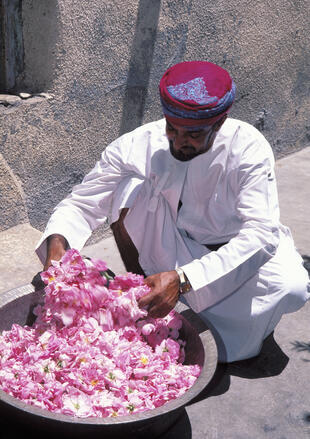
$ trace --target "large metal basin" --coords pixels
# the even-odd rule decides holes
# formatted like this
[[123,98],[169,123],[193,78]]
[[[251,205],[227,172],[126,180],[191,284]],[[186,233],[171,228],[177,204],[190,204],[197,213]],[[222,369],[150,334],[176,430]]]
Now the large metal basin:
[[[79,418],[58,414],[54,414],[42,409],[24,403],[0,390],[0,419],[12,419],[14,424],[29,425],[32,429],[74,438],[100,434],[105,438],[145,438],[150,439],[158,437],[170,428],[184,411],[184,407],[206,387],[213,377],[217,363],[217,350],[215,342],[209,330],[199,334],[188,321],[181,315],[183,322],[182,337],[187,343],[185,363],[190,364],[198,364],[203,367],[200,375],[192,387],[182,396],[158,408],[146,412],[115,418]],[[0,294],[0,332],[11,329],[13,323],[32,325],[33,320],[32,308],[42,299],[42,291],[35,292],[30,284],[22,287]]]

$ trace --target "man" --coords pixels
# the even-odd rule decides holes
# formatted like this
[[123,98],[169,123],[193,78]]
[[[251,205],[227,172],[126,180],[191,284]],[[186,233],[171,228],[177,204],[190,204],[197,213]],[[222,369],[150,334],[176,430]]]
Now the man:
[[307,291],[308,275],[296,250],[289,230],[280,223],[272,150],[265,138],[254,128],[246,123],[226,117],[235,97],[235,85],[227,71],[212,63],[201,61],[179,63],[166,71],[160,82],[160,95],[165,119],[144,125],[116,140],[105,149],[100,160],[79,186],[75,186],[71,194],[57,206],[36,251],[47,269],[53,259],[59,260],[69,246],[80,250],[93,230],[108,219],[113,231],[127,270],[145,274],[145,281],[151,288],[151,293],[139,300],[139,305],[146,308],[152,317],[162,317],[172,310],[180,296],[209,325],[218,343],[220,361],[229,362],[253,357],[259,353],[263,341],[273,330],[283,314],[298,310],[310,297]]

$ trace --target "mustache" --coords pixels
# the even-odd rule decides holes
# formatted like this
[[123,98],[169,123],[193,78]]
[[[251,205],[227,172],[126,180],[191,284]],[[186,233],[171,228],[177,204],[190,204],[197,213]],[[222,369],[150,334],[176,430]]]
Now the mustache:
[[[183,145],[178,149],[180,150],[184,150],[182,149],[186,150],[193,151],[193,152],[196,151],[194,147],[190,145]],[[172,147],[174,147],[174,142],[171,140],[169,140],[170,145],[170,149]]]

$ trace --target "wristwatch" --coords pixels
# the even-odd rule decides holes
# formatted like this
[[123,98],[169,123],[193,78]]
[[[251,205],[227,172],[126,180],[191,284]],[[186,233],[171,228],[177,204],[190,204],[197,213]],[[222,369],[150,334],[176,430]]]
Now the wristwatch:
[[180,282],[179,287],[179,292],[180,294],[184,294],[188,293],[191,289],[192,288],[190,283],[185,274],[182,268],[177,268],[175,269],[179,277]]

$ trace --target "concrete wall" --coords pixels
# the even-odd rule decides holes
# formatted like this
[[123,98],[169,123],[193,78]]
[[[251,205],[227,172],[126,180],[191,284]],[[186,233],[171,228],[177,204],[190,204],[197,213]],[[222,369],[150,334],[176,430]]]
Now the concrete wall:
[[[0,196],[1,200],[0,231],[27,221],[34,227],[42,230],[55,204],[60,201],[94,164],[104,147],[119,135],[139,125],[162,117],[157,88],[160,77],[169,66],[182,60],[205,59],[219,64],[228,69],[235,80],[239,92],[231,115],[256,125],[270,141],[277,157],[289,154],[309,144],[309,57],[309,24],[307,0],[276,0],[272,2],[247,0],[218,1],[190,0],[96,0],[85,2],[74,0],[23,0],[22,6],[24,49],[24,73],[17,90],[27,92],[32,96],[27,99],[3,100],[0,106],[1,125],[0,146]],[[52,96],[38,95],[42,91]]]

